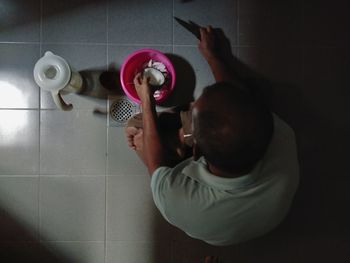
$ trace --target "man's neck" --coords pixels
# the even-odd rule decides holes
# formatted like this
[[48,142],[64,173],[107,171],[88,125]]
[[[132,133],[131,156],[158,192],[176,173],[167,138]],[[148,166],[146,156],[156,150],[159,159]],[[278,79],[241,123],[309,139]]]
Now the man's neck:
[[220,169],[219,169],[208,162],[208,164],[207,166],[209,171],[214,175],[219,177],[230,178],[236,178],[245,175],[251,171],[249,170],[251,169],[240,172],[227,172]]

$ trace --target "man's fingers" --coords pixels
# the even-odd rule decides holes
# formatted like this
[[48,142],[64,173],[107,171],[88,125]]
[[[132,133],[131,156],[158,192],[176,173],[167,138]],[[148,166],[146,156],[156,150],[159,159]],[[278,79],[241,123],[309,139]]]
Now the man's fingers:
[[138,132],[139,134],[139,129],[135,127],[127,127],[125,130],[128,137],[130,136],[132,137],[136,135]]
[[133,149],[134,149],[135,151],[136,147],[133,142],[134,141],[128,141],[128,146]]
[[213,29],[212,26],[208,25],[206,28],[206,29],[208,33],[212,33]]
[[140,85],[141,83],[140,84],[141,73],[140,72],[136,74],[133,81],[135,85]]
[[206,28],[202,28],[201,26],[200,31],[200,35],[202,40],[203,39],[206,33]]
[[207,35],[213,33],[213,29],[212,26],[209,25],[205,27],[201,27],[200,30],[201,39],[205,38]]
[[138,141],[141,134],[142,136],[142,129],[141,129],[134,127],[127,127],[125,131],[127,136],[127,138],[128,146],[134,150],[137,150],[137,144],[139,144],[135,141]]
[[139,129],[139,131],[136,135],[135,133],[134,140],[138,140],[142,138],[143,136],[143,130],[141,129]]
[[147,77],[143,76],[142,79],[142,84],[146,84],[147,85],[149,83],[150,79],[150,77]]

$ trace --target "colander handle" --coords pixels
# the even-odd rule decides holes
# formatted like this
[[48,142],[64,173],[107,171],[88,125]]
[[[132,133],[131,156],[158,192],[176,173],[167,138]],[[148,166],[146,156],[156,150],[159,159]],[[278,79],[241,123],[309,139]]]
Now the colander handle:
[[64,111],[68,111],[72,110],[73,106],[74,105],[70,104],[65,103],[65,102],[62,98],[60,93],[58,92],[60,91],[52,91],[52,96],[54,101],[58,108]]

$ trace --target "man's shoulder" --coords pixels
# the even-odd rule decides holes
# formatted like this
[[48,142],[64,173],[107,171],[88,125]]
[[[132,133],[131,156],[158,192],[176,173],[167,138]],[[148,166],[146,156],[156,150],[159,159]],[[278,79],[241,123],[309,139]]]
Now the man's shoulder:
[[194,173],[198,173],[207,172],[206,166],[206,162],[204,158],[205,157],[202,157],[198,160],[194,160],[192,156],[191,158],[186,159],[178,164],[174,167],[170,167],[164,166],[158,168],[152,175],[152,178],[154,175],[159,176],[160,176],[164,174],[175,176],[179,174],[186,175],[188,175]]
[[289,124],[280,117],[277,114],[273,113],[274,125],[274,131],[276,135],[276,133],[280,136],[288,137],[290,139],[294,140],[295,138],[295,133],[294,131]]
[[172,167],[162,166],[156,169],[152,175],[152,180],[151,185],[153,190],[156,184],[160,185],[159,184],[167,182],[172,185],[177,184],[175,183],[180,183],[181,181],[186,179],[186,175],[189,173],[188,169],[193,169],[197,166],[195,160],[194,162],[193,158],[189,158],[185,160],[184,160],[174,167]]

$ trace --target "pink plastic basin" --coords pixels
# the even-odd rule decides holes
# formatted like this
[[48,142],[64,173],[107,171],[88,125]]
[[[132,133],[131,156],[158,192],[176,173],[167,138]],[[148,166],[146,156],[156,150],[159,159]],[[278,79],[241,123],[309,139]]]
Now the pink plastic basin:
[[162,63],[166,66],[168,73],[168,80],[155,94],[155,99],[157,104],[164,102],[169,96],[173,92],[175,84],[176,76],[174,68],[171,62],[164,54],[159,51],[152,49],[141,49],[129,55],[122,65],[120,75],[120,79],[122,87],[126,95],[133,101],[137,103],[141,103],[134,86],[133,81],[136,74],[143,71],[145,65],[151,59]]

